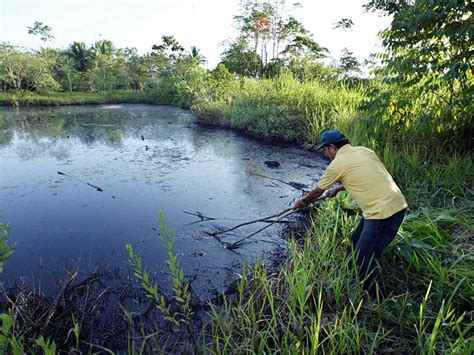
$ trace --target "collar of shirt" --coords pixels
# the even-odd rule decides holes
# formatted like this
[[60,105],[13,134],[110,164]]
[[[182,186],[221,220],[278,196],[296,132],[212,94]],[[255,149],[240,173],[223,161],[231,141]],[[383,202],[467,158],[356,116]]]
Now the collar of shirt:
[[338,154],[343,153],[347,151],[351,148],[353,147],[349,144],[347,144],[343,146],[338,149],[336,153],[336,158]]

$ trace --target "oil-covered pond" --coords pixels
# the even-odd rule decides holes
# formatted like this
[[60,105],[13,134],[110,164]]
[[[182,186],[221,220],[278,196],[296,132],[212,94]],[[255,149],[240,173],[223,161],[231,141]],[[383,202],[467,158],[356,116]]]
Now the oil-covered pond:
[[[194,123],[191,112],[179,108],[143,105],[104,105],[100,106],[71,106],[56,108],[0,108],[0,222],[10,224],[10,240],[17,243],[15,251],[6,264],[2,279],[6,287],[21,279],[32,285],[40,286],[45,293],[53,293],[56,280],[67,271],[78,267],[85,273],[98,265],[105,265],[110,269],[127,269],[128,255],[124,246],[129,243],[142,255],[144,263],[157,279],[169,283],[166,269],[167,251],[159,237],[158,213],[163,210],[168,225],[176,230],[174,248],[188,280],[192,282],[193,290],[204,298],[223,288],[235,279],[243,261],[253,262],[259,258],[269,258],[285,249],[286,242],[281,236],[282,224],[276,224],[246,241],[238,249],[228,250],[218,240],[206,233],[279,212],[287,208],[302,192],[283,182],[294,182],[312,187],[326,163],[319,155],[293,147],[272,146],[244,137],[233,131],[203,127]],[[221,239],[232,243],[260,228],[260,224],[241,228]]]

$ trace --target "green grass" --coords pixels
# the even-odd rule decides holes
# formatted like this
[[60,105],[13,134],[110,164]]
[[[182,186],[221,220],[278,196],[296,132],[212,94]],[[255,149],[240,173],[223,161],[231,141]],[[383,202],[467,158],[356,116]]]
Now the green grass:
[[[465,222],[452,216],[448,218],[435,212],[425,211],[423,215],[411,215],[401,233],[409,235],[418,223],[431,230],[421,232],[424,241],[437,251],[434,255],[412,245],[412,257],[407,262],[398,252],[401,241],[387,251],[384,268],[388,275],[387,280],[393,293],[384,300],[371,300],[361,288],[356,275],[345,255],[350,230],[354,227],[357,217],[351,210],[344,210],[344,199],[337,198],[325,203],[314,215],[305,240],[301,242],[294,241],[290,243],[288,260],[278,274],[270,274],[259,264],[252,267],[241,278],[237,299],[233,302],[227,300],[222,310],[214,307],[212,313],[214,320],[208,334],[210,339],[205,350],[211,353],[338,353],[420,353],[424,354],[447,353],[469,354],[473,347],[472,301],[474,296],[473,279],[474,255],[472,250],[448,252],[453,246],[462,246],[463,239],[438,238],[439,235],[448,235],[450,225]],[[440,273],[453,274],[447,278],[440,277]],[[430,240],[425,237],[430,234],[435,235]],[[425,218],[430,218],[430,223],[426,224]]]
[[43,93],[21,92],[4,92],[0,91],[0,105],[9,106],[37,106],[74,105],[97,104],[124,103],[152,103],[152,101],[147,93],[136,90],[124,90],[122,91],[98,92],[94,93],[86,92],[53,92]]
[[192,108],[206,123],[231,127],[245,132],[255,137],[263,138],[267,140],[306,143],[316,139],[313,132],[334,126],[334,114],[338,111],[341,116],[350,116],[357,108],[362,99],[361,92],[347,89],[343,86],[335,87],[314,82],[302,83],[289,76],[284,76],[277,79],[269,80],[265,79],[257,80],[247,79],[243,81],[239,90],[235,94],[232,102],[202,100],[195,103]]

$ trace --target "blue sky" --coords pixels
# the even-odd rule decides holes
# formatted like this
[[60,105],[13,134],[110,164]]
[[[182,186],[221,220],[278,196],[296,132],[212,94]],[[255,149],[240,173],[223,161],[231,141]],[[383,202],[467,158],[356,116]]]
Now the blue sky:
[[[237,35],[232,18],[239,13],[238,0],[142,0],[130,1],[102,0],[0,0],[0,40],[30,48],[39,48],[40,41],[27,33],[27,26],[31,26],[34,21],[40,21],[52,27],[55,38],[52,47],[65,47],[73,41],[82,41],[89,44],[101,39],[109,39],[118,47],[136,47],[140,53],[148,52],[153,44],[160,43],[161,35],[173,35],[187,49],[194,45],[198,47],[208,60],[208,66],[213,67],[218,63],[220,54],[223,50],[223,42]],[[361,6],[369,0],[299,0],[303,7],[292,13],[312,33],[319,44],[328,48],[334,58],[338,58],[342,47],[348,47],[361,60],[365,59],[370,53],[381,49],[377,33],[389,25],[391,19],[372,13],[364,13]],[[353,31],[332,30],[333,24],[342,18],[351,18],[355,24]]]

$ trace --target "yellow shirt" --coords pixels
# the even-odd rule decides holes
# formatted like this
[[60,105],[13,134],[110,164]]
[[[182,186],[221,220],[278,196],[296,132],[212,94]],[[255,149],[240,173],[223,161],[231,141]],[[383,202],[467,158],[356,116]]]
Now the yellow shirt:
[[351,194],[362,210],[364,218],[369,219],[384,219],[407,207],[406,201],[403,195],[391,176],[383,164],[372,150],[364,147],[354,147],[349,144],[340,147],[334,159],[329,165],[319,183],[319,187],[324,190],[328,189],[331,185],[337,181],[341,182],[346,190]]

